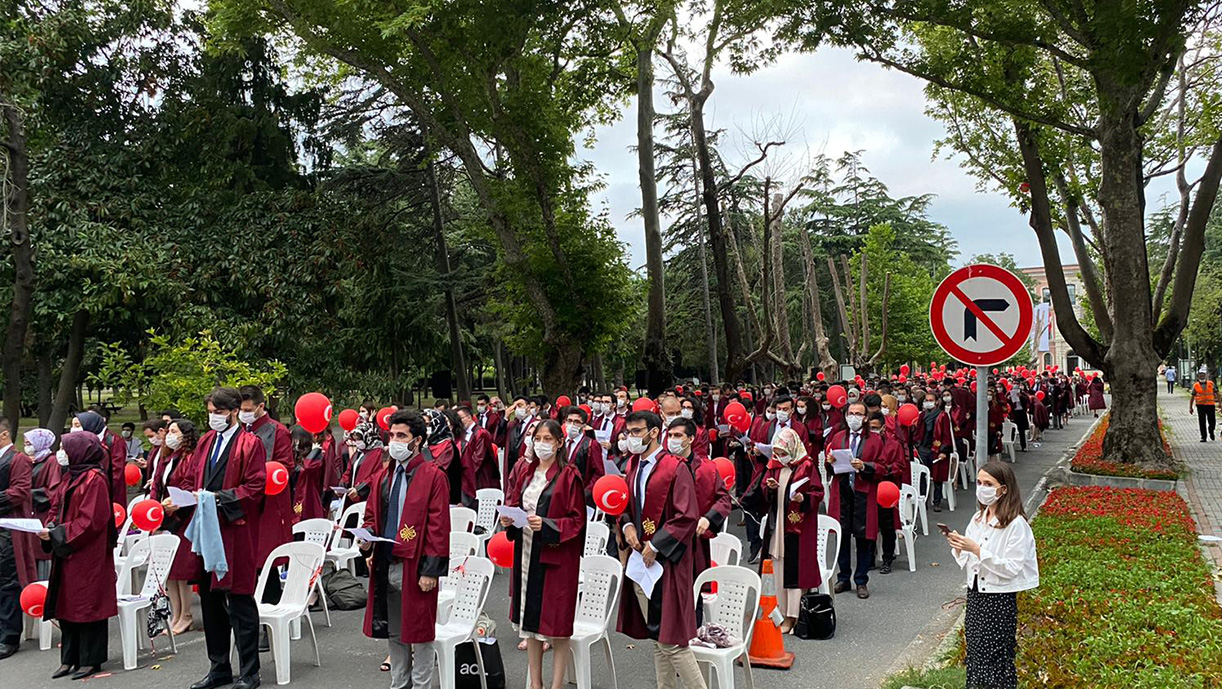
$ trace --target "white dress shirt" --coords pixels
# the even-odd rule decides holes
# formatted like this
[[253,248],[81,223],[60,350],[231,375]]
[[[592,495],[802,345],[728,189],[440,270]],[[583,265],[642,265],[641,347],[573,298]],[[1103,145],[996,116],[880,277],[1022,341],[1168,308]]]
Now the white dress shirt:
[[1035,540],[1029,524],[1022,516],[1017,517],[1005,528],[997,528],[998,521],[995,516],[985,523],[983,511],[978,511],[969,523],[964,536],[979,545],[980,556],[964,551],[955,552],[955,559],[966,573],[966,585],[969,590],[978,577],[978,590],[982,593],[1007,593],[1027,590],[1039,587],[1039,575]]

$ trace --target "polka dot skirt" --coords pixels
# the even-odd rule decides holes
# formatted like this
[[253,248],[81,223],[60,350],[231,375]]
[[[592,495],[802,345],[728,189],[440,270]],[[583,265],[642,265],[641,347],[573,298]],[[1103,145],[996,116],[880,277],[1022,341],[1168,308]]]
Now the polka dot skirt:
[[992,689],[1015,689],[1017,685],[1015,664],[1017,617],[1017,593],[981,593],[975,590],[968,590],[965,617],[965,631],[967,651],[966,662],[966,684],[969,689],[983,688]]

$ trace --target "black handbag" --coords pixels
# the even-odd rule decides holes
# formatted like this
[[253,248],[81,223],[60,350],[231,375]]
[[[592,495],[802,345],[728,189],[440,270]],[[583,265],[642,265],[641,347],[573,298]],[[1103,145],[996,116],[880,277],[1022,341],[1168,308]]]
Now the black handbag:
[[494,640],[488,643],[481,641],[460,644],[456,649],[455,660],[455,689],[481,689],[478,666],[475,655],[477,645],[481,654],[485,671],[487,689],[505,689],[505,673],[498,643]]
[[810,592],[803,595],[800,601],[800,607],[798,619],[794,629],[795,636],[804,639],[828,640],[834,637],[836,626],[836,616],[831,595]]

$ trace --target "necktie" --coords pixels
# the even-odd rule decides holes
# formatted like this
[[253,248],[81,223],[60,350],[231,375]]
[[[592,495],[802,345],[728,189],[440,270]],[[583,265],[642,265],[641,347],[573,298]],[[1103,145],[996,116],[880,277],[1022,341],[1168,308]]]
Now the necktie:
[[[858,455],[858,447],[860,439],[860,433],[853,433],[851,437],[851,451],[855,459]],[[855,488],[855,476],[856,472],[850,472],[848,475],[851,488]]]
[[638,521],[643,517],[643,512],[645,504],[645,484],[646,470],[649,466],[648,461],[642,461],[639,473],[637,479],[637,487]]
[[212,453],[210,459],[210,467],[214,468],[219,459],[223,443],[223,436],[218,433],[215,439]]
[[388,502],[387,518],[382,536],[385,538],[396,539],[402,506],[402,486],[405,473],[403,464],[398,464],[396,469]]

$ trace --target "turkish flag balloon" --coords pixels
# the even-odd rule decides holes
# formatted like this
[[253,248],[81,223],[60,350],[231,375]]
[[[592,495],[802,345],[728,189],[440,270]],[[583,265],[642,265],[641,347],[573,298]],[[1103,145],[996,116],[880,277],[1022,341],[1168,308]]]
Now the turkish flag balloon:
[[907,403],[899,407],[897,414],[899,422],[903,425],[908,426],[915,424],[919,416],[919,410],[915,404]]
[[35,618],[41,618],[43,614],[47,592],[47,586],[46,582],[40,581],[29,583],[21,592],[19,602],[22,610],[25,614]]
[[733,488],[736,478],[736,468],[733,462],[724,457],[719,457],[713,460],[718,473],[728,490]]
[[514,554],[514,546],[513,542],[509,540],[507,532],[501,531],[493,535],[487,545],[487,554],[490,560],[499,567],[508,568],[513,566]]
[[889,481],[883,481],[878,483],[877,490],[877,503],[879,507],[887,509],[893,508],[898,504],[900,497],[900,492],[897,486]]
[[568,396],[562,395],[556,398],[556,406],[561,408],[566,407],[571,405],[571,400]]
[[750,426],[750,419],[744,405],[737,401],[733,401],[728,404],[723,413],[723,417],[726,423],[741,433],[746,431]]
[[826,377],[824,373],[825,372],[820,371],[816,373],[816,379],[819,381],[824,381]]
[[633,411],[647,411],[656,412],[656,403],[648,397],[641,397],[634,401],[632,407]]
[[288,486],[289,480],[288,470],[284,465],[276,461],[268,461],[265,468],[266,472],[265,491],[266,495],[276,495],[283,491]]
[[389,418],[396,412],[396,408],[392,407],[384,407],[377,412],[376,417],[376,421],[379,427],[384,430],[389,430]]
[[847,393],[844,387],[840,385],[834,385],[828,388],[826,395],[826,399],[835,407],[839,408],[844,406],[847,401]]
[[911,370],[910,365],[906,364],[901,365],[899,370],[901,374],[906,376],[910,374]]
[[115,522],[116,528],[122,528],[122,526],[126,520],[126,509],[121,503],[112,503],[112,512]]
[[593,493],[595,504],[605,513],[614,516],[621,515],[628,505],[628,486],[623,477],[614,475],[604,475],[595,482]]
[[139,467],[134,464],[126,464],[124,471],[125,481],[127,486],[135,486],[139,484],[142,477],[142,473]]
[[345,431],[353,431],[359,422],[359,414],[356,410],[346,409],[338,414],[338,421],[341,428]]
[[151,532],[159,528],[162,523],[164,516],[164,510],[160,502],[152,499],[146,499],[134,504],[132,511],[132,522],[140,529],[147,532]]
[[325,430],[330,423],[332,412],[332,406],[330,400],[323,393],[313,392],[301,396],[297,399],[294,411],[297,423],[310,433],[319,433]]

